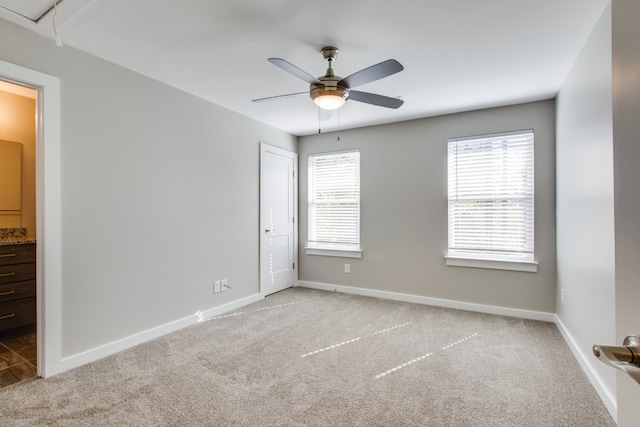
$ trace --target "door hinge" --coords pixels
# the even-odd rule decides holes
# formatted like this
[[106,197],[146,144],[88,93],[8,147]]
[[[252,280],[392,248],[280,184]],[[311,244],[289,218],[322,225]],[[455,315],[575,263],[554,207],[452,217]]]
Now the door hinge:
[[293,268],[295,271],[295,261],[293,264]]
[[295,171],[292,171],[292,177],[295,178]]
[[295,217],[294,218],[293,216],[292,221],[295,225]]

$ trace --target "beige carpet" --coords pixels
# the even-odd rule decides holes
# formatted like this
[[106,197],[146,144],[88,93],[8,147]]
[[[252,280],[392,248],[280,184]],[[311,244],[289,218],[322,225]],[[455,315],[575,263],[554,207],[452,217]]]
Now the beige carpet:
[[251,426],[607,426],[615,425],[553,324],[308,289],[296,288],[281,292],[252,305],[57,376],[25,383],[0,392],[0,423],[4,426]]

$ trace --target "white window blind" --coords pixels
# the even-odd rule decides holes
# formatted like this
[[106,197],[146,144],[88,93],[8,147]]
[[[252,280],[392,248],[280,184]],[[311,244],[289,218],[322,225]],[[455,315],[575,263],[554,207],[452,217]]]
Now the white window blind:
[[354,151],[308,155],[308,179],[309,183],[308,198],[308,247],[329,248],[352,250],[359,248],[360,242],[360,151]]
[[448,140],[448,190],[449,256],[511,261],[533,262],[534,252],[534,134],[531,130]]

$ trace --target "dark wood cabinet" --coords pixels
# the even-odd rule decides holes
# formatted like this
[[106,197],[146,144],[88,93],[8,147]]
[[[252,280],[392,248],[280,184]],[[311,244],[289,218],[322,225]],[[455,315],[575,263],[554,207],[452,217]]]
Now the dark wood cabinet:
[[8,337],[35,330],[36,316],[36,282],[35,243],[21,244],[0,246],[0,338]]

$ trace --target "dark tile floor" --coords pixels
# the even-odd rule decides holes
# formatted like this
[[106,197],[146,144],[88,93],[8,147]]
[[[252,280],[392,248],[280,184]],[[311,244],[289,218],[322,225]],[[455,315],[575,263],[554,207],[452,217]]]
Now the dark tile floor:
[[37,351],[36,333],[29,334],[0,341],[0,389],[37,377]]

